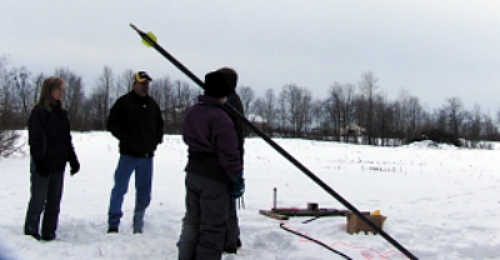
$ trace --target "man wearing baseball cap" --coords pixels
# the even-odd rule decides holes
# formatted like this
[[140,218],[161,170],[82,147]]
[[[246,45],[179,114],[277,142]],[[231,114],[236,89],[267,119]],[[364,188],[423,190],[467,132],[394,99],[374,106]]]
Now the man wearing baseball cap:
[[143,232],[145,210],[149,206],[151,198],[151,193],[153,169],[153,158],[157,145],[161,143],[163,139],[163,126],[164,124],[159,106],[148,94],[150,87],[151,77],[144,71],[138,71],[134,75],[133,89],[128,93],[120,97],[111,108],[107,123],[107,128],[119,141],[119,146],[120,158],[114,176],[114,186],[111,192],[110,204],[108,214],[108,228],[107,233],[119,233],[119,228],[120,220],[123,215],[122,208],[124,196],[127,191],[131,175],[135,170],[135,181],[136,193],[135,206],[133,220],[133,233],[138,234]]

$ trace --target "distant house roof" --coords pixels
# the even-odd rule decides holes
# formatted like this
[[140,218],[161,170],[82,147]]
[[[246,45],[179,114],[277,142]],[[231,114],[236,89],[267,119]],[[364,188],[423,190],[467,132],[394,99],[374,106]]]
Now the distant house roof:
[[260,116],[252,114],[251,114],[247,116],[247,118],[250,122],[261,123],[266,123],[266,120]]
[[359,131],[366,131],[366,129],[354,123],[351,123],[347,125],[344,129],[354,130]]

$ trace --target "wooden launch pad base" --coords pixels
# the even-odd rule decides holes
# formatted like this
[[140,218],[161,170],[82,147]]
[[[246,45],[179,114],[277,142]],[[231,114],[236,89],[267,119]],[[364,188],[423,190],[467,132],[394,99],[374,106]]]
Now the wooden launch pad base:
[[[347,220],[346,232],[350,234],[358,233],[361,231],[366,233],[371,232],[374,234],[377,234],[377,232],[354,214],[348,210],[330,209],[326,208],[310,209],[286,208],[277,208],[269,210],[259,210],[259,213],[263,215],[274,219],[281,220],[287,220],[291,217],[312,217],[313,219],[322,217],[345,216]],[[381,228],[383,224],[387,217],[380,215],[370,215],[370,212],[366,211],[362,211],[361,213],[378,227]]]

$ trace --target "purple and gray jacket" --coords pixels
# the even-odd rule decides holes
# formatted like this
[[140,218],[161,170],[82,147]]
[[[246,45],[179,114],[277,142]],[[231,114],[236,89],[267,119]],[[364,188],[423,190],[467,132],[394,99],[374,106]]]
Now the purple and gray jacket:
[[228,184],[230,177],[239,175],[243,169],[240,158],[240,151],[238,148],[238,140],[233,122],[224,110],[218,100],[208,96],[202,95],[198,97],[198,104],[193,105],[187,112],[184,119],[182,133],[184,142],[188,145],[189,160],[185,169],[187,173],[201,175],[207,178],[223,182]]

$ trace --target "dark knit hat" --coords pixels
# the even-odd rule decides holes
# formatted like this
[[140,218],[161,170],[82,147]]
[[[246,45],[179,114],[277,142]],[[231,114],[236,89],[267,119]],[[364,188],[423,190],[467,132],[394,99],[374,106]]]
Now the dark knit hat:
[[238,77],[238,75],[234,69],[228,67],[224,67],[217,70],[217,71],[222,73],[224,76],[229,85],[233,90],[233,93],[237,85]]
[[225,97],[232,93],[232,89],[227,82],[224,76],[221,72],[216,71],[212,71],[205,75],[205,80],[204,91],[205,89],[204,95],[209,96],[217,99]]

